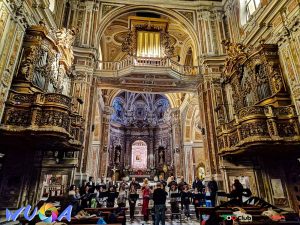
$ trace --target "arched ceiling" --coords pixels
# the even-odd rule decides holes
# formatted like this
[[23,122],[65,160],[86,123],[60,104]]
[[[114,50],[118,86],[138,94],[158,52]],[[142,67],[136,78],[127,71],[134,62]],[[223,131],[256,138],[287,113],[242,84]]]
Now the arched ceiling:
[[[168,99],[171,108],[179,108],[183,102],[186,96],[187,96],[186,93],[170,93],[163,95]],[[122,90],[112,89],[100,89],[102,90],[102,94],[103,100],[105,105],[110,106],[112,106],[113,102],[113,99],[117,96],[122,92]]]
[[[102,61],[118,61],[122,59],[126,56],[124,52],[122,52],[121,46],[126,34],[128,31],[128,17],[137,15],[135,12],[131,12],[120,16],[112,21],[103,33],[100,43],[102,55]],[[161,15],[160,18],[169,20],[169,26],[168,30],[171,37],[171,44],[173,44],[175,49],[174,54],[174,60],[178,60],[178,55],[180,60],[179,63],[183,64],[184,60],[184,57],[186,53],[186,49],[190,47],[194,50],[193,43],[190,36],[184,27],[177,21],[173,19],[163,15]]]
[[112,103],[113,113],[111,117],[111,121],[118,124],[126,126],[143,127],[149,127],[147,126],[155,127],[162,124],[169,122],[170,118],[169,114],[170,110],[170,104],[167,98],[163,95],[158,94],[142,93],[137,93],[122,91],[114,98]]

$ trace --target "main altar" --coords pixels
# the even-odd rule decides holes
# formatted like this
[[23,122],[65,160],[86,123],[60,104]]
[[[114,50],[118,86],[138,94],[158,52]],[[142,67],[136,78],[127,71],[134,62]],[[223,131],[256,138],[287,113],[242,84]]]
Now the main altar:
[[174,120],[176,112],[170,108],[170,104],[167,98],[163,95],[155,94],[133,93],[124,91],[115,97],[112,104],[113,108],[110,123],[109,148],[108,146],[109,156],[109,168],[107,172],[108,177],[115,175],[116,180],[120,180],[124,177],[136,177],[139,181],[145,178],[152,179],[158,175],[168,176],[175,173],[174,165],[179,161],[179,157],[176,158],[176,145],[174,124]]

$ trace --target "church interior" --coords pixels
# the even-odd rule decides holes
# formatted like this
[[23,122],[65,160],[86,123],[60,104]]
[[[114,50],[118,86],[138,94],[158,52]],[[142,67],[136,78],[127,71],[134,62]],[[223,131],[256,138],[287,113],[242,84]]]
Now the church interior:
[[[0,221],[5,220],[5,209],[15,210],[29,204],[35,207],[42,198],[67,196],[71,185],[80,186],[92,176],[94,184],[130,182],[133,178],[142,184],[145,179],[154,184],[161,179],[185,180],[187,186],[192,185],[197,176],[204,184],[214,179],[222,193],[230,193],[237,179],[245,189],[251,190],[252,195],[273,206],[299,215],[300,199],[300,0],[294,0],[121,0],[0,0]],[[185,224],[200,224],[194,221]]]

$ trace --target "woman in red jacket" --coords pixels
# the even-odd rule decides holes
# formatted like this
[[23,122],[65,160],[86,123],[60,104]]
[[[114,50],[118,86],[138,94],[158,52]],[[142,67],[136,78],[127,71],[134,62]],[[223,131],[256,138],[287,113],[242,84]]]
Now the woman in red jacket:
[[144,216],[144,220],[146,223],[149,219],[149,211],[148,209],[150,197],[151,192],[148,182],[147,177],[144,181],[142,189],[143,204],[142,205],[142,215]]

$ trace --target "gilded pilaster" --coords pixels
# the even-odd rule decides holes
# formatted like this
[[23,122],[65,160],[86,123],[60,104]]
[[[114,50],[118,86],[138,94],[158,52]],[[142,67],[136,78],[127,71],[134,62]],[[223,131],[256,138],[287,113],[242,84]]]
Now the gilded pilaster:
[[4,108],[4,104],[7,98],[10,87],[15,70],[18,62],[18,58],[21,50],[21,45],[26,25],[26,21],[24,24],[24,18],[22,12],[20,15],[20,10],[14,10],[20,3],[16,1],[8,3],[5,1],[0,2],[0,50],[1,54],[0,59],[0,122],[2,117]]

